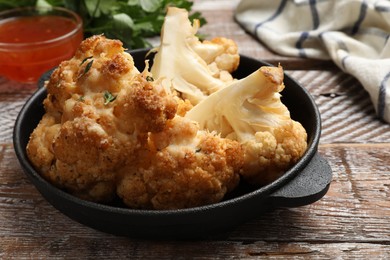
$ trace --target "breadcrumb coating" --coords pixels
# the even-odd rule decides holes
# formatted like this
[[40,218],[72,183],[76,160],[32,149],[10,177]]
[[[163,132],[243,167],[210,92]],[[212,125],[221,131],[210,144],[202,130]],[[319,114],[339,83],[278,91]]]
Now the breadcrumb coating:
[[147,158],[148,163],[143,162],[143,166],[136,169],[132,165],[127,169],[123,169],[122,177],[118,187],[118,194],[129,207],[139,208],[172,209],[194,207],[214,203],[222,200],[226,193],[232,190],[239,184],[239,172],[243,163],[243,152],[239,142],[224,139],[213,133],[199,130],[197,124],[183,117],[177,116],[167,124],[162,132],[150,134],[150,148]]
[[73,58],[60,64],[46,84],[48,94],[44,102],[46,113],[31,135],[27,148],[28,155],[33,165],[48,181],[74,195],[84,199],[99,202],[109,202],[118,197],[128,206],[134,208],[161,209],[174,209],[198,206],[220,201],[230,191],[239,183],[239,173],[244,161],[242,147],[237,142],[219,137],[217,134],[199,130],[197,123],[181,117],[193,106],[186,101],[180,100],[177,95],[167,92],[161,79],[153,79],[148,71],[139,72],[134,66],[133,58],[124,50],[120,41],[107,39],[101,34],[84,40]]
[[[279,177],[302,157],[307,147],[307,133],[301,124],[291,119],[288,109],[281,102],[279,92],[284,88],[282,67],[263,67],[244,79],[236,81],[209,95],[202,102],[195,106],[173,89],[172,80],[166,77],[156,78],[146,69],[141,72],[135,67],[132,56],[124,50],[120,41],[107,39],[102,35],[96,35],[83,41],[73,58],[60,64],[46,83],[47,96],[43,103],[46,112],[31,135],[27,148],[28,158],[46,180],[69,193],[86,200],[108,203],[119,198],[129,207],[137,209],[176,209],[194,207],[219,202],[240,183],[240,178],[254,185],[264,185]],[[230,73],[237,69],[239,58],[236,44],[231,39],[217,38],[201,43],[194,38],[194,51],[203,58],[210,70],[216,72],[211,76],[227,82],[234,81]]]
[[257,185],[265,185],[277,179],[283,174],[302,157],[307,148],[307,133],[300,123],[292,120],[280,128],[275,128],[274,132],[257,132],[255,135],[255,139],[247,142],[242,145],[245,154],[244,157],[244,164],[241,176],[250,183]]

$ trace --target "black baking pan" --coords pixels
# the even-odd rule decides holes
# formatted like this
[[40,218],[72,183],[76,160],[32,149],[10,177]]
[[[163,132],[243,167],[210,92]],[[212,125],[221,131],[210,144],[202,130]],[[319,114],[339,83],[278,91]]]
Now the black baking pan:
[[[305,128],[308,134],[308,149],[302,158],[280,178],[265,186],[256,188],[240,183],[239,187],[222,201],[214,204],[193,208],[174,210],[143,210],[129,209],[117,202],[107,205],[86,201],[73,196],[55,187],[42,178],[30,163],[26,153],[26,147],[31,133],[38,123],[44,113],[42,102],[46,96],[46,89],[41,87],[50,76],[50,71],[39,80],[40,88],[34,93],[21,110],[15,123],[13,141],[16,154],[21,166],[30,180],[47,201],[64,214],[73,219],[88,226],[104,232],[132,237],[155,238],[169,238],[192,239],[212,235],[228,230],[265,212],[280,207],[293,207],[305,205],[315,202],[325,195],[329,187],[332,177],[332,172],[328,163],[317,151],[321,130],[320,114],[312,98],[308,92],[289,76],[285,75],[285,88],[282,93],[282,101],[289,108],[292,118],[300,122]],[[233,77],[240,78],[248,75],[260,67],[268,64],[242,55],[239,67]],[[139,70],[143,70],[145,57],[147,50],[130,51]]]

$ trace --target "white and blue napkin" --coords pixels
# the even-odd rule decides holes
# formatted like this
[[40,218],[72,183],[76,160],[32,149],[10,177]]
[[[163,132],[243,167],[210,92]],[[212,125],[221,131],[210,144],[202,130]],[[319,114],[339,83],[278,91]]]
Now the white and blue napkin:
[[331,59],[345,72],[357,78],[369,94],[380,119],[390,123],[390,1],[386,0],[275,0],[271,1],[265,0],[241,0],[236,10],[235,17],[237,22],[250,33],[256,37],[268,47],[279,54],[285,55],[319,59]]

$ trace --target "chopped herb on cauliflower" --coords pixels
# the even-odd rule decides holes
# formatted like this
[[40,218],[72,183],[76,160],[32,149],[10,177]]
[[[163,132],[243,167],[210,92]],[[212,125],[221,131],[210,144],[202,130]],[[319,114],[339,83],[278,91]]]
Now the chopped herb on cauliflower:
[[119,41],[107,39],[103,36],[95,36],[83,42],[74,58],[64,62],[56,69],[47,84],[48,95],[44,102],[46,112],[38,126],[31,135],[27,148],[28,155],[32,163],[48,181],[74,195],[84,199],[100,202],[108,202],[118,196],[131,208],[164,209],[172,209],[198,206],[221,201],[226,193],[234,189],[239,181],[239,174],[243,161],[242,148],[238,142],[222,138],[211,132],[199,130],[197,123],[180,116],[178,111],[177,96],[166,90],[161,79],[154,79],[148,71],[139,72],[134,66],[132,57],[124,51]]
[[109,202],[118,197],[131,208],[157,209],[173,209],[195,207],[220,201],[239,184],[241,176],[252,183],[262,185],[274,180],[300,159],[306,149],[306,132],[301,124],[291,119],[289,111],[280,101],[280,92],[284,89],[282,67],[262,67],[244,79],[234,80],[231,74],[238,66],[239,58],[236,44],[231,40],[220,38],[202,42],[195,36],[198,24],[190,25],[187,11],[171,7],[168,11],[162,31],[162,43],[158,48],[151,71],[145,70],[141,72],[135,67],[132,56],[124,50],[120,41],[107,39],[101,35],[91,37],[83,41],[73,58],[60,64],[46,85],[48,95],[44,101],[46,113],[31,135],[27,148],[27,153],[34,167],[50,182],[76,196],[98,202]]

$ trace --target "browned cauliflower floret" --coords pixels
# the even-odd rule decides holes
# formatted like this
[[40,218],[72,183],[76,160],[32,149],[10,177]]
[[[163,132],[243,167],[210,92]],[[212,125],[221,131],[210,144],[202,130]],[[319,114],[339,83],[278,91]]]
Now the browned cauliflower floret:
[[119,95],[113,112],[118,120],[118,124],[123,129],[133,131],[136,129],[128,129],[133,127],[142,132],[152,132],[161,131],[164,127],[168,119],[173,118],[176,113],[177,107],[177,103],[173,96],[167,95],[164,88],[160,85],[160,81],[153,82],[149,75],[144,74],[140,74],[133,79],[131,88],[124,88]]
[[53,181],[76,194],[88,198],[88,192],[97,185],[106,187],[104,190],[109,194],[98,194],[95,198],[91,193],[89,198],[99,200],[108,200],[113,197],[115,188],[115,172],[123,163],[128,155],[126,151],[131,151],[132,146],[132,142],[124,142],[114,136],[108,135],[104,128],[94,120],[86,117],[78,117],[73,120],[63,123],[58,134],[54,139],[52,145],[53,152],[56,158],[55,168],[50,174]]
[[172,209],[193,207],[218,202],[230,191],[236,187],[239,181],[239,172],[243,163],[243,154],[241,146],[238,142],[222,138],[212,133],[200,131],[196,123],[182,117],[178,116],[168,122],[165,129],[161,132],[151,134],[149,141],[150,149],[146,160],[142,161],[142,165],[136,168],[132,165],[123,169],[122,178],[118,186],[118,194],[129,207],[139,208]]
[[292,120],[279,128],[275,127],[272,131],[260,131],[255,134],[254,139],[243,144],[245,159],[242,175],[248,182],[260,185],[264,185],[273,181],[282,175],[294,164],[301,158],[307,147],[307,135],[305,130],[300,123]]
[[132,160],[134,151],[147,144],[148,132],[162,130],[167,119],[174,117],[176,110],[176,103],[175,98],[168,95],[158,81],[154,82],[146,80],[146,75],[139,72],[134,66],[132,57],[123,50],[121,42],[107,39],[103,36],[93,36],[82,43],[75,56],[71,60],[63,62],[54,72],[47,85],[48,96],[44,102],[46,113],[38,126],[31,135],[27,150],[29,157],[36,168],[40,170],[43,176],[56,185],[69,191],[73,194],[86,199],[98,201],[108,201],[116,195],[117,170],[125,165],[127,161]]
[[226,193],[232,190],[239,183],[239,173],[244,160],[243,150],[239,143],[199,129],[197,123],[180,116],[193,107],[188,101],[184,101],[165,87],[164,78],[155,80],[147,70],[141,73],[134,67],[132,56],[125,52],[118,41],[107,39],[103,36],[95,36],[84,41],[81,45],[74,58],[61,64],[54,72],[47,85],[48,96],[44,102],[46,113],[32,134],[27,149],[31,161],[47,180],[56,185],[81,198],[101,202],[107,202],[118,196],[129,206],[134,208],[175,209],[202,205],[220,201]]
[[39,124],[30,136],[30,140],[27,149],[28,155],[31,162],[41,170],[41,173],[45,174],[49,171],[53,164],[55,160],[55,156],[52,152],[52,142],[54,138],[58,133],[61,125],[56,122],[57,121],[55,117],[49,114],[45,114]]
[[69,99],[75,94],[84,95],[106,91],[113,93],[119,92],[125,83],[130,80],[139,73],[135,67],[131,56],[127,53],[125,53],[121,42],[117,40],[105,40],[104,36],[92,36],[82,42],[75,55],[72,59],[62,62],[56,70],[52,74],[46,86],[48,92],[48,96],[56,110],[63,112],[64,102]]
[[244,79],[234,81],[230,73],[237,68],[239,60],[236,44],[231,40],[219,38],[201,43],[195,35],[197,27],[190,24],[187,11],[170,7],[164,25],[161,45],[157,52],[151,72],[148,72],[148,64],[143,72],[138,71],[130,54],[125,52],[120,41],[107,39],[103,36],[94,36],[83,41],[73,58],[60,64],[46,84],[48,95],[44,102],[46,112],[36,129],[32,132],[27,148],[27,153],[32,163],[49,182],[79,197],[92,201],[107,202],[118,196],[128,207],[148,209],[175,209],[193,207],[218,202],[238,185],[240,176],[254,184],[261,185],[274,180],[301,158],[307,147],[307,134],[301,124],[291,119],[288,109],[281,101],[280,93],[283,89],[283,69],[279,67],[262,67]]

